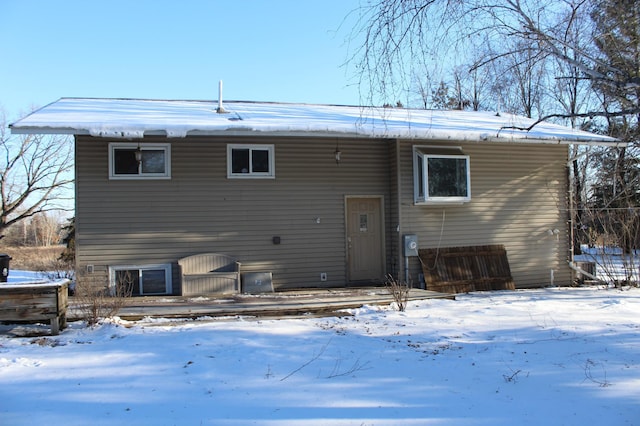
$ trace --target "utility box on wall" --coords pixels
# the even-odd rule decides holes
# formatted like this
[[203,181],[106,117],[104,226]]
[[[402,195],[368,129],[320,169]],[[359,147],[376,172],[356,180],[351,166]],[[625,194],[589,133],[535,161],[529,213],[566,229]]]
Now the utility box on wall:
[[403,257],[418,257],[418,239],[417,235],[413,234],[403,235]]

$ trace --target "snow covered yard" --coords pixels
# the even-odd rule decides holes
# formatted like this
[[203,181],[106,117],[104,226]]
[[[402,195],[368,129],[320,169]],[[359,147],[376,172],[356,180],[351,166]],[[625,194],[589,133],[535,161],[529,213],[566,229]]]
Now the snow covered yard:
[[631,425],[640,423],[640,289],[604,290],[593,287],[476,293],[459,296],[457,300],[434,300],[411,302],[404,314],[387,307],[363,307],[345,317],[273,320],[227,319],[190,321],[178,324],[151,320],[132,323],[115,320],[91,329],[75,322],[59,336],[14,338],[0,333],[0,425],[98,425],[109,424],[154,425],[418,425],[430,424],[465,425],[545,424],[550,425]]

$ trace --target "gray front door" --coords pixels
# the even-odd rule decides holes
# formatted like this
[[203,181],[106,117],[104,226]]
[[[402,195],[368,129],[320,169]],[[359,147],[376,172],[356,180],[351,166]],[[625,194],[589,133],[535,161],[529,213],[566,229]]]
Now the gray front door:
[[384,277],[383,234],[382,219],[382,198],[366,197],[368,198],[347,198],[346,205],[347,215],[347,250],[348,276],[350,281],[381,281]]

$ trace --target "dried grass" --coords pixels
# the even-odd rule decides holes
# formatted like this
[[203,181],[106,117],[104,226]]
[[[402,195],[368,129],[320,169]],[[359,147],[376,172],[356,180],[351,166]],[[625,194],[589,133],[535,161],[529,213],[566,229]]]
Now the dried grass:
[[39,247],[26,247],[0,246],[0,253],[7,254],[12,258],[10,262],[10,269],[33,271],[46,271],[51,265],[56,263],[66,246],[60,245],[55,246]]

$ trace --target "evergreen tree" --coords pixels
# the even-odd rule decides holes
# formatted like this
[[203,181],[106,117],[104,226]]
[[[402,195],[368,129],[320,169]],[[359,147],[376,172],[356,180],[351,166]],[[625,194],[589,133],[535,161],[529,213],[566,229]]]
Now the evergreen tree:
[[593,40],[599,56],[599,71],[608,78],[593,81],[593,86],[603,100],[603,105],[606,110],[634,111],[626,115],[607,117],[609,134],[629,144],[627,148],[613,148],[600,153],[593,158],[597,161],[596,180],[592,191],[591,204],[597,208],[605,210],[606,214],[601,215],[605,228],[619,236],[619,243],[627,253],[638,246],[638,233],[640,229],[640,217],[637,212],[640,205],[640,136],[639,121],[640,115],[637,111],[640,106],[640,3],[627,0],[598,0],[591,14],[594,24]]
[[592,10],[591,16],[595,25],[593,39],[595,45],[599,53],[599,60],[598,71],[608,78],[594,80],[594,87],[607,98],[611,106],[615,106],[625,110],[637,109],[640,103],[640,3],[632,0],[598,0]]
[[75,217],[73,217],[68,220],[67,226],[66,224],[62,229],[65,234],[63,238],[63,243],[67,246],[63,252],[60,256],[59,260],[71,264],[75,263]]

